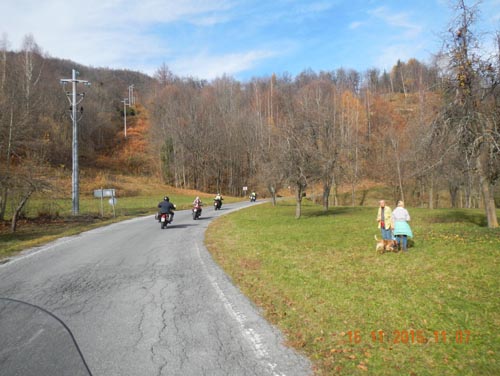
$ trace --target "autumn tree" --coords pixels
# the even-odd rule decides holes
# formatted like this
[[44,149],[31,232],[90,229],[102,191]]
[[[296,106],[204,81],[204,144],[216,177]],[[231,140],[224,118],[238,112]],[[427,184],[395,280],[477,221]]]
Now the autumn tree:
[[498,55],[494,58],[482,56],[480,42],[474,30],[475,23],[479,12],[477,3],[469,7],[464,0],[457,0],[455,10],[457,15],[450,27],[445,51],[449,64],[446,74],[447,90],[441,124],[447,131],[455,136],[455,144],[463,158],[470,163],[470,170],[478,175],[489,228],[495,228],[499,226],[493,192],[494,183],[500,178],[500,131],[498,125],[498,85],[500,78],[500,67],[498,63]]
[[341,151],[340,158],[342,165],[342,173],[344,181],[350,185],[351,191],[351,203],[354,207],[356,198],[356,187],[363,175],[363,164],[362,162],[365,158],[365,148],[363,144],[363,136],[367,133],[365,130],[366,125],[365,114],[363,107],[357,96],[351,91],[345,91],[341,96],[341,109],[339,117],[340,139],[339,143]]

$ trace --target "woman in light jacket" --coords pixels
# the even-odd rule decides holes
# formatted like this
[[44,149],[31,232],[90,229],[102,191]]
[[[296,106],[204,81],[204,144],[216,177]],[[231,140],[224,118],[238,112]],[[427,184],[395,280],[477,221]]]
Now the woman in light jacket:
[[398,244],[405,253],[407,251],[408,237],[413,237],[413,234],[409,224],[408,223],[410,220],[410,216],[408,212],[404,207],[404,201],[398,201],[397,208],[393,210],[392,215],[394,234],[397,239]]
[[379,205],[377,216],[378,227],[381,231],[382,239],[387,240],[392,240],[392,212],[390,207],[385,205],[385,200],[380,200]]

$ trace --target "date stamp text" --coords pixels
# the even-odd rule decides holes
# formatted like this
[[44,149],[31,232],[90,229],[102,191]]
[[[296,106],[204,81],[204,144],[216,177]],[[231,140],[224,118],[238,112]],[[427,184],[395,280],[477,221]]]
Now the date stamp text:
[[393,330],[388,333],[382,330],[375,330],[368,333],[364,333],[359,330],[351,330],[346,332],[350,344],[357,344],[366,342],[377,343],[404,344],[418,344],[437,343],[446,344],[450,343],[461,344],[467,344],[471,343],[472,337],[472,333],[470,330],[440,331],[436,331],[412,330]]

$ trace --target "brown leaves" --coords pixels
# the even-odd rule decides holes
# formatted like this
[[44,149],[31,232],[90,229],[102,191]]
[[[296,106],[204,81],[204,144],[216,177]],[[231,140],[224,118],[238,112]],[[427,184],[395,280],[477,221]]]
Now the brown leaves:
[[367,365],[362,362],[358,365],[357,364],[357,368],[362,370],[364,371],[368,371],[368,369]]

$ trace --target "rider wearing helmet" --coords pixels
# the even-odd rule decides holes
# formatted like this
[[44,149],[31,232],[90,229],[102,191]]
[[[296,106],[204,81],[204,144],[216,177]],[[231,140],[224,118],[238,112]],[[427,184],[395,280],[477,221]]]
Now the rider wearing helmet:
[[163,200],[164,201],[159,202],[158,206],[159,210],[159,214],[158,217],[160,221],[161,219],[161,214],[169,214],[170,216],[170,222],[174,221],[173,220],[174,215],[175,205],[171,203],[169,197],[165,196]]
[[223,199],[221,194],[219,193],[218,192],[214,199],[214,204],[216,204],[215,209],[216,207],[216,210],[221,208]]

